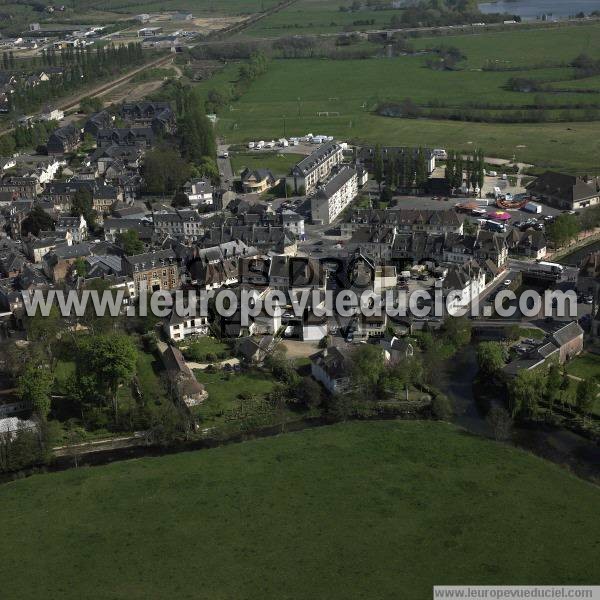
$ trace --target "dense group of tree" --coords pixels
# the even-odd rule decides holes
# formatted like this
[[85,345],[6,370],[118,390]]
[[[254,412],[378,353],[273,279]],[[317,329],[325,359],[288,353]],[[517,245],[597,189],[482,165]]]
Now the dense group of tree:
[[[595,382],[590,379],[572,380],[562,366],[552,360],[547,366],[542,366],[533,370],[522,370],[512,379],[508,380],[502,371],[508,359],[507,343],[499,342],[483,342],[478,345],[477,354],[479,369],[479,377],[486,381],[488,385],[498,384],[505,387],[507,393],[508,407],[511,418],[528,419],[538,419],[541,412],[546,411],[551,414],[558,408],[569,411],[577,411],[584,420],[590,416],[593,410],[597,391]],[[506,426],[506,423],[502,424],[502,416],[498,412],[492,416],[497,426]],[[518,330],[515,337],[520,338]]]
[[[144,62],[145,58],[140,43],[130,43],[126,45],[114,46],[115,45],[102,46],[92,50],[91,47],[62,50],[58,52],[53,49],[42,51],[42,65],[38,70],[44,71],[44,67],[49,67],[50,80],[40,82],[33,86],[28,83],[27,77],[20,75],[14,89],[14,93],[9,96],[9,110],[14,113],[32,112],[48,101],[61,97],[97,82],[103,78],[113,76],[128,68]],[[60,72],[56,72],[55,67],[60,67]]]

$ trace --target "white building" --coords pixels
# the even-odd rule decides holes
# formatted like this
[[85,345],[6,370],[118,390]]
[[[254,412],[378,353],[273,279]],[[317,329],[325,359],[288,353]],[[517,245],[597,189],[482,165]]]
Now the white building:
[[314,190],[319,182],[327,178],[333,169],[343,161],[343,155],[342,146],[332,141],[323,145],[293,167],[286,181],[296,194],[303,192],[308,195]]
[[210,182],[206,180],[198,180],[194,181],[189,181],[184,184],[183,190],[192,205],[213,205],[213,200],[214,188]]
[[473,299],[479,296],[485,290],[485,272],[476,261],[473,261],[462,265],[450,268],[443,282],[443,293],[445,300],[447,309],[450,314],[467,307],[472,303]]
[[180,316],[174,311],[165,324],[165,330],[169,338],[175,342],[183,340],[193,336],[204,336],[209,334],[209,329],[208,318],[205,316]]
[[333,222],[358,194],[358,183],[356,170],[348,166],[344,166],[337,170],[324,185],[320,187],[316,193],[311,199],[311,215],[314,223],[327,225]]
[[304,217],[293,211],[289,210],[283,210],[281,214],[282,226],[286,229],[292,232],[296,235],[298,239],[303,240],[305,236]]

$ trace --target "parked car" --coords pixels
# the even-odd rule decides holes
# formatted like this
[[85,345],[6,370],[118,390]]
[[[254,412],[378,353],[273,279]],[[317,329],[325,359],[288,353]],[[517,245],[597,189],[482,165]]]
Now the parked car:
[[511,285],[512,281],[513,280],[507,279],[505,281],[504,279],[503,285],[507,287]]

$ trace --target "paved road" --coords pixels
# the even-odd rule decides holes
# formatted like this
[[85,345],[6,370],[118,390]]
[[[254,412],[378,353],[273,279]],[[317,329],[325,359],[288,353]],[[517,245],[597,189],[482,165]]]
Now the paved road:
[[223,154],[229,150],[229,144],[224,144],[220,142],[217,148],[217,164],[221,178],[221,181],[224,188],[229,190],[233,188],[234,175],[230,158],[223,158]]

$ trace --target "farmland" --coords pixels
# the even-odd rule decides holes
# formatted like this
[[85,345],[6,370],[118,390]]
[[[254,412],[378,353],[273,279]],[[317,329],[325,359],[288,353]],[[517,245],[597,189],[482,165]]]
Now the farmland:
[[244,36],[271,37],[290,35],[333,33],[340,31],[370,28],[378,28],[388,26],[392,15],[401,12],[396,10],[364,10],[343,12],[338,8],[345,3],[331,2],[324,2],[320,0],[300,0],[288,8],[273,14],[260,21],[243,34]]
[[[36,597],[53,598],[197,598],[199,588],[205,598],[396,598],[399,589],[411,600],[431,599],[431,585],[467,582],[481,584],[595,584],[595,545],[599,536],[597,513],[598,489],[527,453],[465,434],[450,425],[430,422],[382,422],[344,424],[209,450],[133,461],[28,478],[0,487],[4,534],[1,538],[3,595],[14,600]],[[26,564],[28,577],[12,577]]]

